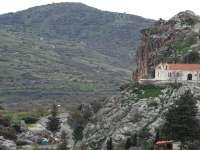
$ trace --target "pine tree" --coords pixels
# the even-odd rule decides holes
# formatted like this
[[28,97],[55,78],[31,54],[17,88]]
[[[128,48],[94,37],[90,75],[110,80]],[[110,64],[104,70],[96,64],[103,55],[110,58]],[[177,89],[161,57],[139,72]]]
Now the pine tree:
[[112,150],[113,148],[112,141],[112,137],[110,137],[109,140],[108,139],[106,145],[107,143],[107,150]]
[[128,150],[132,145],[132,143],[131,138],[127,138],[127,140],[125,146],[125,150]]
[[59,117],[58,116],[58,106],[55,104],[52,105],[51,114],[48,118],[47,124],[46,128],[52,132],[54,133],[58,131],[59,131],[61,122],[60,121]]
[[73,135],[74,145],[75,147],[77,142],[82,140],[83,138],[83,130],[84,128],[83,127],[79,125],[80,126],[75,127],[72,134]]
[[129,148],[137,146],[137,134],[133,134],[130,138],[128,138],[125,145],[125,149],[128,150]]
[[132,146],[137,146],[137,134],[135,134],[131,137],[132,141]]
[[166,121],[163,127],[163,132],[166,137],[171,140],[177,140],[181,141],[182,145],[182,148],[186,143],[186,142],[194,140],[199,138],[199,123],[197,119],[196,118],[197,112],[198,110],[196,105],[197,103],[190,91],[186,91],[184,95],[180,97],[180,99],[176,101],[174,105],[170,108],[168,112],[166,113],[165,118]]
[[62,131],[61,135],[61,139],[62,141],[60,145],[58,146],[57,150],[69,150],[68,145],[68,140],[67,142],[68,138],[67,133],[64,131]]

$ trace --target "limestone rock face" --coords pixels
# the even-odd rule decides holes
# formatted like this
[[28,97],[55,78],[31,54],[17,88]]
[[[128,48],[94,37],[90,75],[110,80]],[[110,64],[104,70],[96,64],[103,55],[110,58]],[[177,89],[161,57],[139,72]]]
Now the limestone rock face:
[[[118,148],[126,142],[127,138],[136,133],[139,134],[144,130],[148,131],[148,135],[149,135],[148,139],[151,140],[155,135],[155,129],[159,127],[163,122],[163,115],[168,109],[186,90],[191,89],[195,96],[198,97],[199,89],[195,87],[191,87],[183,86],[177,89],[167,88],[163,88],[158,96],[152,97],[144,97],[144,91],[138,90],[136,85],[136,87],[128,88],[122,92],[120,96],[114,96],[104,102],[103,108],[97,113],[93,119],[94,121],[89,123],[84,132],[84,142],[87,146],[88,150],[106,150],[106,140],[111,137],[112,137],[114,145],[117,145]],[[120,150],[124,150],[121,147]]]
[[195,15],[192,11],[185,11],[179,13],[167,21],[161,19],[154,24],[150,27],[141,31],[140,39],[140,43],[138,49],[136,53],[137,63],[137,68],[134,74],[134,79],[149,78],[154,77],[154,70],[156,65],[162,62],[175,63],[200,63],[198,60],[194,62],[185,59],[187,55],[188,55],[193,51],[199,52],[200,44],[200,16]]
[[3,136],[0,136],[0,149],[3,150],[17,150],[17,149],[16,145],[13,141],[5,139],[4,138]]

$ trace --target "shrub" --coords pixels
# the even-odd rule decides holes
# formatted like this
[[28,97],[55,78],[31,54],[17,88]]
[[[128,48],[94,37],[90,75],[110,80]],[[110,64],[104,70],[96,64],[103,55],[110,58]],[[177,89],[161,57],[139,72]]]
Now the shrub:
[[95,101],[91,103],[91,105],[93,109],[94,113],[97,113],[102,106],[101,102],[99,101]]
[[142,116],[141,114],[137,109],[135,112],[131,114],[131,116],[130,121],[134,123],[137,122],[139,122],[140,121]]
[[13,140],[17,140],[15,139],[17,138],[15,129],[11,127],[6,127],[0,126],[0,135],[7,139]]
[[133,89],[137,87],[138,85],[139,84],[132,81],[128,82],[130,83],[126,83],[120,86],[120,91],[128,90],[129,89]]
[[21,119],[25,121],[25,123],[29,124],[33,124],[37,122],[39,119],[37,116],[31,115],[32,116],[27,116]]
[[0,125],[5,126],[7,127],[11,125],[10,118],[0,115]]
[[84,119],[83,114],[79,111],[78,110],[73,112],[72,112],[69,117],[68,121],[69,125],[73,128],[76,128],[78,126],[85,126],[87,124],[87,120]]
[[36,113],[38,112],[6,112],[5,110],[4,115],[4,117],[6,117],[10,119],[12,125],[19,124],[20,121],[23,120],[26,122],[24,123],[31,124],[35,123],[39,120],[40,116]]
[[151,135],[148,130],[147,128],[144,128],[139,132],[138,137],[139,135],[139,139],[144,140],[145,140],[149,139]]
[[189,53],[185,56],[184,57],[184,63],[199,63],[200,61],[200,56],[198,52],[197,51],[193,51]]
[[62,131],[61,136],[61,138],[62,142],[58,145],[57,150],[69,150],[68,145],[68,137],[66,132],[64,131]]
[[171,88],[175,89],[179,89],[182,85],[182,83],[171,83],[169,84]]
[[143,85],[145,86],[141,86],[140,89],[142,89],[144,91],[144,95],[142,95],[146,98],[153,97],[158,97],[161,93],[161,88],[157,86],[153,85]]
[[79,86],[79,90],[85,92],[89,92],[97,90],[96,89],[96,85],[93,83],[83,83],[85,84],[80,84]]
[[0,110],[4,110],[4,107],[0,105]]
[[153,146],[154,147],[152,142],[148,142],[146,141],[142,143],[142,150],[153,150]]
[[131,147],[133,147],[137,146],[137,134],[132,135],[131,137],[127,138],[126,144],[125,145],[125,149],[127,150]]
[[156,101],[150,101],[152,102],[148,103],[148,107],[153,107],[157,108],[158,104]]

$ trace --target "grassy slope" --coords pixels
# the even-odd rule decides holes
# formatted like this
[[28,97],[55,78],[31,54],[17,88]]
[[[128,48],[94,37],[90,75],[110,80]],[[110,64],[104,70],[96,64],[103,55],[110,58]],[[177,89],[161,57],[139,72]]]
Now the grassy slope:
[[86,101],[105,96],[115,93],[118,86],[123,80],[129,79],[131,73],[132,59],[131,51],[134,47],[138,36],[139,30],[151,22],[139,17],[122,14],[118,14],[100,11],[81,4],[71,4],[66,3],[65,5],[56,4],[33,8],[19,13],[0,16],[0,101],[7,105],[17,106],[31,106],[35,104],[47,103],[56,100],[63,104],[70,105],[79,102]]

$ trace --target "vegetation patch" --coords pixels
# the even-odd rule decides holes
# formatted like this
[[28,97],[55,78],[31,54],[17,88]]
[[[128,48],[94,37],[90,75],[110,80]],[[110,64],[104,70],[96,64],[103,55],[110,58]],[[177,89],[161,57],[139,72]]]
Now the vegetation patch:
[[35,112],[16,112],[12,111],[14,112],[10,111],[0,111],[1,114],[2,112],[3,116],[3,117],[8,118],[11,122],[11,124],[15,125],[19,123],[22,120],[26,121],[25,122],[25,123],[30,124],[36,123],[40,118],[47,115],[47,112],[33,111]]
[[190,37],[186,39],[181,39],[174,43],[173,47],[175,48],[178,54],[185,54],[190,50],[192,45],[196,43],[196,38],[194,37]]
[[139,88],[144,91],[143,96],[145,98],[154,97],[158,97],[161,93],[161,89],[162,91],[161,87],[153,85],[144,85]]
[[80,91],[85,92],[94,92],[96,89],[96,85],[92,83],[86,83],[84,84],[80,84],[79,89]]

